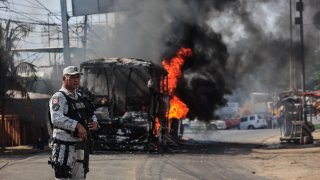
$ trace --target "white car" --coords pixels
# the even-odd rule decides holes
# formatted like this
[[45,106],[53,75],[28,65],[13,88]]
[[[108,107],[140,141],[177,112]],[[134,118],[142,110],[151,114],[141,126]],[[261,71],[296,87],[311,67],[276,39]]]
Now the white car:
[[225,121],[221,120],[213,120],[208,123],[207,123],[203,121],[197,120],[199,119],[191,120],[186,119],[182,121],[182,125],[187,128],[197,130],[219,130],[226,129],[226,125]]
[[195,120],[190,120],[188,126],[190,129],[199,130],[205,130],[206,128],[206,124],[204,122],[197,119],[193,119]]
[[222,130],[227,128],[226,124],[224,120],[211,120],[213,121],[209,121],[211,122],[207,124],[207,129],[210,130]]
[[251,114],[253,115],[242,116],[240,119],[240,129],[257,129],[266,128],[267,126],[267,122],[263,115],[257,114]]

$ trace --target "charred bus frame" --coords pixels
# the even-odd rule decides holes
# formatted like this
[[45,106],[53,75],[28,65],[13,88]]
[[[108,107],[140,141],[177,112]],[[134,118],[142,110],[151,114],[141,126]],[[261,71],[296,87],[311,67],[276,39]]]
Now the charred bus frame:
[[166,137],[169,133],[168,124],[169,97],[167,83],[168,80],[167,73],[163,68],[149,61],[131,58],[101,58],[99,59],[94,59],[81,63],[80,68],[84,75],[81,82],[82,88],[91,93],[91,98],[96,107],[96,114],[101,127],[93,136],[94,142],[94,148],[99,150],[112,149],[158,149],[167,144]]

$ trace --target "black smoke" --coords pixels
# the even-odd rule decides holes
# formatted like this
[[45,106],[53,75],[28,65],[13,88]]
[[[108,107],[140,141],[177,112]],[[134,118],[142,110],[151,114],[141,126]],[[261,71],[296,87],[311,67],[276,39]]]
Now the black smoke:
[[[97,27],[102,32],[94,31],[96,38],[89,41],[94,51],[93,56],[122,57],[131,57],[150,60],[160,65],[163,59],[171,59],[181,47],[193,49],[193,56],[187,59],[183,69],[183,76],[176,90],[177,95],[187,104],[190,109],[189,117],[197,117],[201,120],[207,120],[214,117],[213,112],[228,101],[243,103],[250,98],[250,92],[261,92],[275,94],[290,89],[289,64],[290,58],[295,71],[294,78],[295,85],[298,89],[300,85],[301,64],[299,26],[294,24],[294,19],[297,15],[295,8],[295,1],[291,1],[293,5],[292,28],[292,44],[290,38],[289,1],[277,0],[252,1],[246,0],[153,0],[136,1],[136,8],[118,14],[114,25],[109,26],[108,33],[104,34],[103,28]],[[307,77],[311,77],[309,68],[318,69],[320,63],[316,61],[319,57],[320,51],[317,14],[320,2],[315,0],[305,1],[305,51],[307,66]]]
[[[190,109],[188,116],[192,118],[196,117],[201,120],[209,120],[215,117],[214,111],[220,107],[225,105],[227,101],[226,97],[229,96],[229,100],[241,103],[249,99],[251,92],[257,92],[278,93],[290,89],[289,78],[289,64],[290,58],[295,69],[295,73],[293,77],[295,83],[295,87],[299,86],[301,73],[299,28],[293,24],[293,36],[292,43],[290,42],[289,7],[287,2],[272,0],[255,2],[239,0],[217,1],[219,0],[204,0],[202,1],[185,1],[189,9],[184,11],[189,15],[183,15],[175,13],[170,14],[172,21],[166,30],[164,36],[165,51],[163,52],[162,59],[170,59],[182,47],[192,49],[193,56],[187,59],[182,71],[184,75],[179,83],[176,92],[181,99],[185,102]],[[309,43],[305,43],[305,51],[309,52],[311,48]],[[258,16],[261,8],[267,16]]]
[[226,67],[228,56],[227,47],[222,41],[220,34],[216,33],[209,27],[205,24],[191,24],[187,22],[178,22],[172,26],[172,31],[176,32],[180,31],[180,38],[174,38],[166,40],[168,51],[164,53],[164,59],[169,59],[182,47],[192,49],[192,56],[185,59],[186,60],[183,69],[184,77],[180,80],[175,93],[180,98],[186,103],[189,108],[189,113],[188,115],[191,119],[196,117],[202,120],[208,120],[212,119],[214,110],[221,106],[225,105],[226,101],[223,95],[231,93],[231,89],[225,82],[225,76],[227,76]]
[[[229,75],[227,69],[228,52],[227,47],[223,42],[220,34],[216,32],[203,21],[198,21],[199,17],[198,14],[193,20],[183,21],[180,19],[174,19],[166,36],[165,44],[166,50],[163,55],[163,59],[171,59],[180,48],[190,48],[192,51],[192,56],[187,58],[183,67],[183,77],[179,82],[175,94],[185,102],[189,108],[188,117],[192,119],[196,117],[201,120],[211,120],[214,116],[214,110],[225,105],[227,101],[224,96],[231,93],[231,85],[226,82]],[[198,4],[197,9],[188,12],[198,12],[201,8],[201,4]],[[204,10],[210,13],[210,8]],[[221,3],[218,3],[220,8]],[[209,6],[202,6],[208,8]]]

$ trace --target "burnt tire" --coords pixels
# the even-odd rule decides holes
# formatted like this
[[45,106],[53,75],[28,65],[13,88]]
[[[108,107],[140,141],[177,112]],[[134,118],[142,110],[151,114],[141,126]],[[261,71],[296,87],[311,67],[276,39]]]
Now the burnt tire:
[[171,125],[170,134],[173,138],[178,139],[180,126],[180,120],[175,118],[174,118],[172,119],[171,120]]

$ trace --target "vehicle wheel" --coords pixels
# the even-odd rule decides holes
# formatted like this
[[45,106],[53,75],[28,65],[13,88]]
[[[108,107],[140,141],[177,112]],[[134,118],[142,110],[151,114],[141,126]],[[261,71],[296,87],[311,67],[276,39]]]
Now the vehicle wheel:
[[250,125],[249,127],[248,125],[248,129],[254,129],[254,126]]
[[180,120],[175,118],[172,118],[171,121],[171,125],[170,134],[173,138],[178,139],[179,132],[179,128]]
[[158,131],[159,131],[158,136],[158,148],[160,153],[163,153],[164,152],[165,142],[163,135],[162,128],[161,126]]
[[183,136],[184,132],[184,127],[182,123],[182,120],[179,120],[180,124],[179,122],[180,126],[179,124],[179,132],[178,137],[179,135],[179,140],[181,140]]

